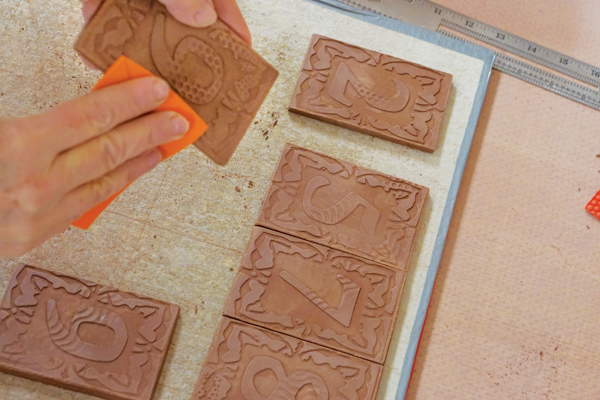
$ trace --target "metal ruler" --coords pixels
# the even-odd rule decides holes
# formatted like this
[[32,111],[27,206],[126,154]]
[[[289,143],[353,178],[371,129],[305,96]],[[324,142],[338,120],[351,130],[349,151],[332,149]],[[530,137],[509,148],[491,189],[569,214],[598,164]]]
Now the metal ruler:
[[[547,67],[550,71],[495,50],[496,56],[493,68],[598,110],[600,110],[600,68],[586,63],[509,33],[427,0],[335,0],[341,3],[356,8],[373,12],[433,31],[466,42],[470,41],[449,31],[445,27],[525,59]],[[558,72],[593,86],[592,88],[553,73],[552,71]]]

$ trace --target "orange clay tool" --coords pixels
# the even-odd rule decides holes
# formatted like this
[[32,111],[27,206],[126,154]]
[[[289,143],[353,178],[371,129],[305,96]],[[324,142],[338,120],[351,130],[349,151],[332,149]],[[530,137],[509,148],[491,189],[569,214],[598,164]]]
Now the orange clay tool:
[[586,206],[586,210],[595,217],[600,220],[600,191],[599,191]]
[[[190,130],[180,139],[158,146],[164,160],[177,153],[185,148],[194,142],[207,130],[208,126],[176,93],[171,90],[165,102],[155,110],[158,111],[175,111],[187,119],[190,124]],[[138,78],[155,76],[152,73],[125,56],[120,56],[107,70],[104,75],[97,83],[92,90],[98,90],[111,85]],[[126,189],[125,187],[85,213],[77,220],[72,223],[73,226],[86,230],[116,197]]]

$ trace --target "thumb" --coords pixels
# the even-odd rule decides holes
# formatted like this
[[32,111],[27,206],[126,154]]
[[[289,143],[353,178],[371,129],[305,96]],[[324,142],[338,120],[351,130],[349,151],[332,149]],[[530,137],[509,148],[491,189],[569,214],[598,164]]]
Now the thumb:
[[165,5],[171,15],[179,21],[187,25],[200,28],[209,26],[216,22],[217,16],[212,0],[158,0]]

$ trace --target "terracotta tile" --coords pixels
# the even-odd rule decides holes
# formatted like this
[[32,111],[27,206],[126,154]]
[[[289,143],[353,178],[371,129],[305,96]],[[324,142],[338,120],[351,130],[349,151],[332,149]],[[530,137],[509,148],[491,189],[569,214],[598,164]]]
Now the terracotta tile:
[[287,144],[284,148],[270,187],[265,198],[257,224],[360,256],[405,270],[410,260],[428,192],[428,188],[296,146]]
[[425,151],[432,152],[436,149],[441,126],[451,87],[452,75],[387,55],[319,35],[313,35],[307,51],[289,109],[294,112]]
[[321,400],[336,399],[373,400],[376,395],[382,367],[376,364],[316,345],[224,317],[220,325],[195,388],[193,399],[197,400],[219,398],[223,400],[234,399],[287,399],[312,398]]
[[0,311],[0,370],[58,386],[99,396],[117,399],[151,399],[165,360],[178,316],[179,306],[139,296],[85,280],[61,275],[42,269],[21,264],[17,268],[7,288]]
[[384,363],[393,330],[406,274],[396,269],[370,262],[355,256],[262,228],[256,228],[224,311],[225,315],[325,346],[379,363]]
[[188,103],[209,126],[207,131],[193,144],[219,165],[225,165],[240,142],[278,75],[276,70],[220,20],[205,28],[195,28],[180,22],[173,17],[161,3],[149,0],[108,0],[103,2],[90,21],[86,24],[74,48],[102,70],[106,70],[120,55],[124,55],[166,80],[177,94]]

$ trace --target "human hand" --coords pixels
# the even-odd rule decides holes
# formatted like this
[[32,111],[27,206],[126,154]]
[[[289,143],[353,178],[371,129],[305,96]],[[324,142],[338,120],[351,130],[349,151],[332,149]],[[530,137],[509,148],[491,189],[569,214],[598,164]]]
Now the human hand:
[[[251,46],[251,36],[248,27],[240,10],[235,0],[158,0],[167,7],[171,15],[182,23],[195,27],[202,28],[213,24],[218,17],[246,42]],[[102,1],[103,0],[81,0],[83,4],[82,12],[86,24],[90,19]]]
[[0,256],[18,256],[32,249],[53,235],[65,229],[85,212],[157,165],[161,160],[161,152],[155,147],[182,137],[190,127],[188,121],[175,112],[150,112],[165,102],[169,92],[169,85],[158,77],[137,79],[104,88],[58,106],[46,113],[22,118],[0,119]]

